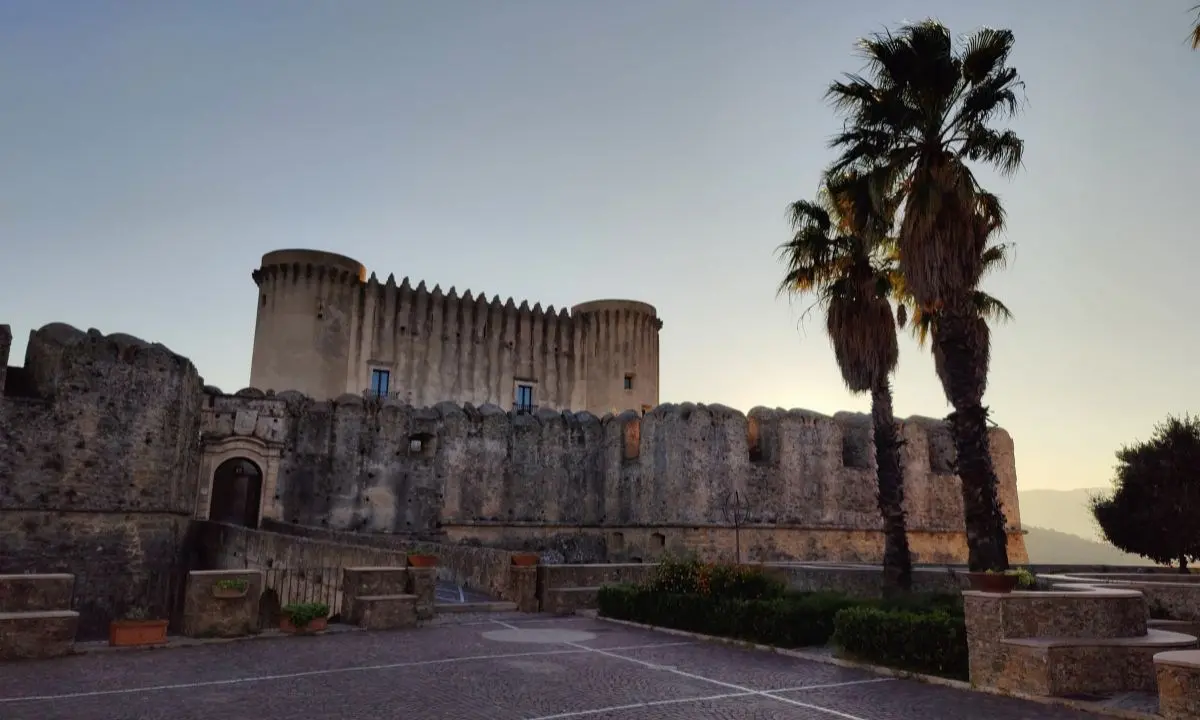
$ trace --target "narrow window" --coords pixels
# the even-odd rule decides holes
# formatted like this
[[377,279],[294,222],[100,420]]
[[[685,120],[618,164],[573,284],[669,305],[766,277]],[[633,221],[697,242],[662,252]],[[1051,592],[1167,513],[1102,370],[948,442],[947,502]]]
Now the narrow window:
[[628,391],[632,390],[634,385],[634,376],[631,374],[626,374],[624,377],[624,390]]
[[515,396],[514,409],[517,413],[532,413],[535,408],[534,403],[534,389],[532,385],[528,384],[517,384]]
[[390,371],[381,369],[371,369],[371,385],[370,392],[373,397],[380,398],[385,397],[389,394],[390,378]]

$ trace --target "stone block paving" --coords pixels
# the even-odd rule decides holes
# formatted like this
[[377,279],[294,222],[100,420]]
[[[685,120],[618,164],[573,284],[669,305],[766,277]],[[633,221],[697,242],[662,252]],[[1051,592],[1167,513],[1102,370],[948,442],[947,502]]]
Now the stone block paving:
[[412,631],[356,632],[208,644],[180,649],[94,653],[56,660],[0,665],[0,718],[7,720],[349,720],[387,718],[422,720],[677,720],[786,720],[1095,720],[1098,715],[891,678],[773,654],[705,643],[588,619],[500,613],[440,617],[435,624]]

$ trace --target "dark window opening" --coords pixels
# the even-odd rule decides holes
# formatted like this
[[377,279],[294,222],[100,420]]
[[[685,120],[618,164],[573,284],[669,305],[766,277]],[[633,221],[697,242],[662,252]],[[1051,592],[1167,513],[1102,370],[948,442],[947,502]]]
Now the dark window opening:
[[516,389],[514,407],[514,411],[518,413],[532,413],[535,408],[534,401],[534,389],[532,385],[526,384],[517,384]]
[[380,398],[385,397],[389,394],[390,382],[390,371],[381,369],[371,369],[371,380],[370,393],[373,397]]
[[624,378],[624,389],[628,391],[633,389],[634,376],[630,374],[626,374]]

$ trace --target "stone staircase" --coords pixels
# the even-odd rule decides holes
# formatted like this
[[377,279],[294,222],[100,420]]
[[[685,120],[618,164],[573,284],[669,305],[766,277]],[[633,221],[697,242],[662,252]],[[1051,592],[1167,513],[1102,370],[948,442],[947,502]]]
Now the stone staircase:
[[964,592],[972,683],[987,687],[1042,696],[1066,696],[1130,691],[1153,692],[1157,689],[1154,655],[1162,652],[1197,648],[1197,637],[1148,625],[1145,598],[1139,591],[1077,584],[1056,584],[1051,591],[1001,593]]
[[[413,568],[378,567],[345,568],[343,578],[343,613],[345,622],[367,629],[383,630],[415,627],[425,613],[421,612],[419,595],[425,590],[415,581],[418,570]],[[434,580],[431,574],[428,585],[429,604],[431,612]]]
[[79,613],[71,610],[74,582],[74,576],[70,574],[19,574],[15,575],[0,575],[0,661],[51,658],[71,654],[79,622]]

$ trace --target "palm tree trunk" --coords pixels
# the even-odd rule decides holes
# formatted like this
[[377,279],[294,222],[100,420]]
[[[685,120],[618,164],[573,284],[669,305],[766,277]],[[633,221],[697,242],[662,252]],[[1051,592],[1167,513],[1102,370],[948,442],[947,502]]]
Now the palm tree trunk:
[[960,478],[968,549],[968,564],[971,571],[1008,570],[1006,522],[998,500],[998,482],[991,455],[987,420],[989,411],[981,403],[986,383],[989,350],[986,324],[970,310],[947,306],[936,320],[933,335],[934,351],[945,394],[955,410],[947,417],[956,448],[956,470]]
[[900,445],[894,417],[891,388],[886,378],[872,390],[872,416],[877,466],[878,506],[883,520],[884,532],[883,572],[885,594],[910,591],[912,587],[912,572],[910,551],[907,539],[905,512],[903,508],[904,492],[904,481],[900,458]]

